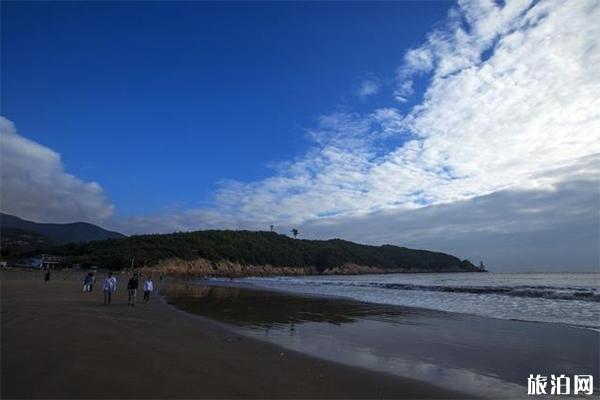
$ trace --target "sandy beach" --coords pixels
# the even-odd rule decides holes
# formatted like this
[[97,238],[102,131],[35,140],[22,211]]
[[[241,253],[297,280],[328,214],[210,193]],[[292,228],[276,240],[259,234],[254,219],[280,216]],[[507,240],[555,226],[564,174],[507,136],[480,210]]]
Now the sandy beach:
[[97,286],[92,293],[82,293],[81,288],[82,273],[54,273],[50,282],[44,284],[41,272],[8,271],[2,273],[2,315],[1,398],[462,398],[458,394],[438,388],[427,383],[320,360],[236,334],[203,318],[193,317],[178,311],[156,297],[148,304],[142,304],[140,292],[136,308],[126,306],[126,275],[118,275],[119,287],[112,305],[104,306]]

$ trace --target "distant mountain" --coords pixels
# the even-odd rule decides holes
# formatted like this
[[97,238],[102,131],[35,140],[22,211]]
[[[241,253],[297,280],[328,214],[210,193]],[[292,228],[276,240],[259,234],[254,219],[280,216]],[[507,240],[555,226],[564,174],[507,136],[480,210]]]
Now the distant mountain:
[[83,242],[119,238],[126,236],[117,232],[109,231],[95,225],[88,223],[80,222],[60,224],[56,223],[38,223],[22,219],[8,214],[0,213],[0,233],[4,239],[2,241],[4,245],[5,238],[12,238],[19,240],[25,241],[29,238],[40,244],[63,244],[77,242]]

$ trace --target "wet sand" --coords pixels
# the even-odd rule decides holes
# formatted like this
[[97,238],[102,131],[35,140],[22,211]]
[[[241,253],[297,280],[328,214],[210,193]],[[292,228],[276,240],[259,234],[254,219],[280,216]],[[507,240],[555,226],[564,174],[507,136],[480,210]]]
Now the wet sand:
[[464,396],[423,382],[325,361],[236,334],[206,319],[190,317],[156,298],[144,305],[138,292],[138,305],[134,308],[126,306],[126,276],[119,275],[119,288],[110,306],[102,305],[102,295],[98,284],[92,293],[82,293],[81,288],[82,273],[54,273],[50,282],[44,284],[41,272],[8,271],[1,274],[1,398],[183,398],[464,398]]
[[527,377],[531,374],[593,375],[597,391],[599,368],[600,332],[563,325],[498,319],[414,308],[361,302],[341,297],[321,297],[273,291],[235,282],[198,282],[190,284],[171,284],[163,292],[167,300],[183,311],[221,321],[235,328],[237,332],[324,359],[435,383],[448,389],[465,392],[471,395],[499,398],[527,398]]

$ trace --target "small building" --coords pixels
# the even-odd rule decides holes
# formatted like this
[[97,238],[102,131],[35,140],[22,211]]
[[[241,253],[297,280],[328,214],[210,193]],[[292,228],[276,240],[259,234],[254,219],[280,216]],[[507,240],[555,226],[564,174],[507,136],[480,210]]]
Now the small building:
[[65,267],[64,262],[64,257],[51,255],[47,254],[42,254],[41,258],[42,262],[42,268],[45,269],[55,269],[59,267]]

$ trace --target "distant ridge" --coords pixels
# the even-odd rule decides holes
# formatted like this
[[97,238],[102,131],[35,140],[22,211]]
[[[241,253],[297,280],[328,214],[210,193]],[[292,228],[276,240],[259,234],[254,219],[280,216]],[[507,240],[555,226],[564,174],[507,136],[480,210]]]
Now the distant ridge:
[[126,236],[117,232],[106,230],[98,226],[89,223],[81,222],[58,224],[60,223],[38,223],[22,219],[18,217],[0,212],[0,232],[4,238],[5,235],[14,235],[15,231],[21,234],[28,233],[34,236],[42,236],[49,242],[55,244],[61,244],[120,238]]
[[122,239],[69,244],[52,249],[53,254],[65,256],[73,262],[85,265],[96,265],[114,269],[129,268],[133,259],[138,267],[161,268],[165,271],[180,272],[187,274],[228,276],[309,274],[332,273],[433,272],[452,272],[481,271],[471,263],[448,254],[389,245],[379,246],[364,245],[339,239],[325,240],[302,240],[271,232],[253,231],[209,230],[156,235],[146,235],[132,236]]
[[478,272],[482,270],[469,262],[448,254],[388,245],[374,246],[355,243],[339,239],[323,240],[300,240],[273,232],[253,231],[214,230],[150,235],[126,236],[116,232],[109,231],[92,224],[82,222],[62,224],[32,222],[11,215],[0,213],[0,228],[2,236],[2,257],[13,257],[42,252],[65,256],[67,263],[99,266],[112,269],[128,269],[134,259],[138,267],[157,268],[168,273],[202,276],[297,275],[328,274],[351,274],[401,272]]

